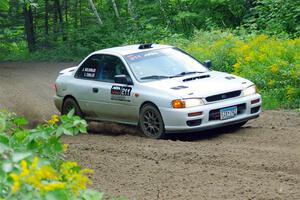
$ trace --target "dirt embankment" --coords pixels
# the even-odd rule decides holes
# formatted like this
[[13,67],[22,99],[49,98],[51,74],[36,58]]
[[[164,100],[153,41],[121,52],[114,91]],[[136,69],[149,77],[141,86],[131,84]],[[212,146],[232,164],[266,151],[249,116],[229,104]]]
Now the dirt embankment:
[[[264,111],[261,117],[248,123],[240,130],[233,132],[225,132],[221,130],[213,130],[200,133],[171,135],[169,140],[153,140],[138,136],[136,128],[112,124],[92,124],[90,128],[90,134],[63,138],[64,142],[69,143],[71,147],[67,153],[69,159],[76,160],[83,166],[95,169],[95,174],[91,177],[94,183],[92,187],[104,192],[107,198],[114,196],[124,196],[133,200],[148,199],[159,199],[163,200],[174,199],[287,199],[295,200],[300,198],[300,114],[295,111]],[[1,63],[0,68],[0,107],[5,107],[13,111],[27,116],[34,123],[47,119],[52,114],[57,112],[52,102],[52,96],[54,92],[51,87],[58,73],[62,68],[73,66],[75,63]]]

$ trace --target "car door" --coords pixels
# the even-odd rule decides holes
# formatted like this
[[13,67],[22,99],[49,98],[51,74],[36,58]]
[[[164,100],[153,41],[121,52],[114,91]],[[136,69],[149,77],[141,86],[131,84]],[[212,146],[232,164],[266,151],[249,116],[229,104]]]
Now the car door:
[[75,79],[72,79],[72,82],[69,84],[73,85],[70,87],[72,91],[70,93],[74,96],[78,103],[83,113],[86,118],[95,118],[97,115],[94,109],[95,102],[94,101],[94,93],[97,92],[93,87],[98,77],[100,68],[99,69],[99,64],[101,60],[102,59],[100,55],[93,55],[89,57],[79,66],[79,67],[75,74]]
[[132,83],[131,79],[125,66],[121,59],[118,57],[113,55],[101,54],[101,63],[99,63],[99,72],[96,80],[92,87],[98,92],[93,94],[92,100],[96,103],[93,104],[93,110],[96,112],[97,118],[103,120],[116,121],[128,123],[137,123],[138,117],[138,107],[135,103],[135,99],[134,94],[135,89],[133,84],[123,84],[115,83],[114,78],[115,75],[126,75],[127,79]]

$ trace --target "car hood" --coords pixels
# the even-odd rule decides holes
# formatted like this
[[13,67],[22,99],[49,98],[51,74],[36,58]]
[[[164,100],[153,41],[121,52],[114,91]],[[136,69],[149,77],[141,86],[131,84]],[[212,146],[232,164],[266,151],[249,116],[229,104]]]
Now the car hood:
[[144,83],[142,83],[154,89],[161,90],[182,98],[203,97],[239,90],[242,90],[254,84],[248,80],[234,75],[221,72],[213,71],[204,73],[200,74],[196,74],[168,79],[162,79],[157,81],[153,81]]

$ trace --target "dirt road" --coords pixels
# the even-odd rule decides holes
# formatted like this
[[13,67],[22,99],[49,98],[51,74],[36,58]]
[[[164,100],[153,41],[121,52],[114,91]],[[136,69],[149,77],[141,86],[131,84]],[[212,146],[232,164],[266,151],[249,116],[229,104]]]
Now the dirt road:
[[[179,134],[173,135],[167,140],[153,140],[138,136],[137,129],[113,124],[92,124],[90,128],[90,134],[73,137],[64,137],[64,142],[69,143],[70,147],[67,153],[69,159],[76,160],[84,166],[95,169],[95,174],[91,177],[94,183],[92,187],[105,192],[107,200],[113,196],[124,196],[133,200],[148,199],[159,199],[163,200],[176,199],[286,199],[296,200],[300,198],[300,114],[294,111],[280,111],[264,111],[260,118],[248,123],[240,130],[228,133],[221,130],[215,130],[185,135]],[[51,86],[60,69],[71,66],[75,63],[1,63],[0,68],[0,107],[6,107],[13,111],[26,116],[34,123],[39,122],[43,119],[47,119],[52,113],[57,113],[52,102],[53,91]]]

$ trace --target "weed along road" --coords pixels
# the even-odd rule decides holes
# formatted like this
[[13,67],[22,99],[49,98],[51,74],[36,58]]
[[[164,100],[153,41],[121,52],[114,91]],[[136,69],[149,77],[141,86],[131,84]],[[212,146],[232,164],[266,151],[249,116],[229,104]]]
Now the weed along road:
[[[113,196],[123,196],[133,200],[148,199],[159,199],[163,200],[174,199],[293,199],[300,199],[300,113],[295,111],[277,110],[264,110],[261,117],[246,124],[239,130],[232,132],[227,132],[223,130],[212,130],[200,133],[171,135],[168,140],[156,140],[140,137],[136,128],[113,124],[92,123],[89,128],[89,134],[63,138],[64,143],[69,143],[68,158],[76,161],[85,167],[91,168],[95,170],[92,187],[104,192],[107,199]],[[6,108],[21,115],[27,116],[32,125],[50,118],[52,114],[57,113],[52,98],[54,92],[52,85],[59,71],[64,68],[74,66],[76,63],[0,63],[0,108]]]

